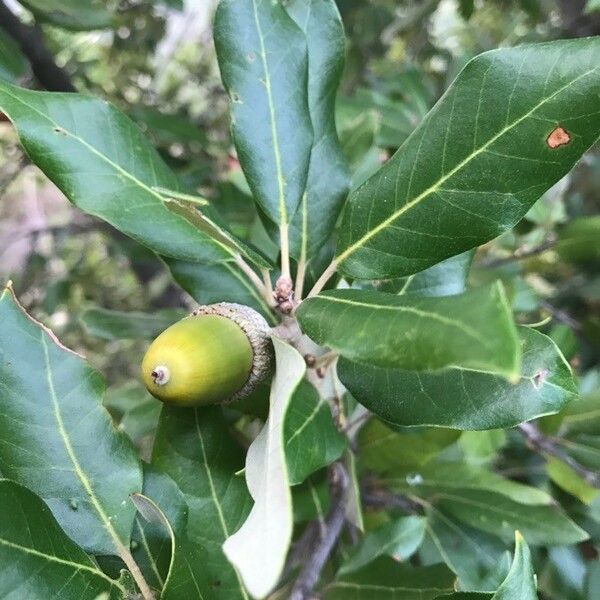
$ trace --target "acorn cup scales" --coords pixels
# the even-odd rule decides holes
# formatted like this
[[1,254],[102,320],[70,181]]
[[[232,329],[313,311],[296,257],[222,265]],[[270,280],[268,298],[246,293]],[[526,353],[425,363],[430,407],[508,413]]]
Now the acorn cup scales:
[[143,382],[150,393],[162,402],[183,406],[198,406],[231,402],[249,395],[260,381],[270,373],[272,362],[272,346],[269,326],[261,315],[249,307],[232,303],[219,303],[198,308],[190,315],[166,329],[152,342],[143,359],[141,369]]

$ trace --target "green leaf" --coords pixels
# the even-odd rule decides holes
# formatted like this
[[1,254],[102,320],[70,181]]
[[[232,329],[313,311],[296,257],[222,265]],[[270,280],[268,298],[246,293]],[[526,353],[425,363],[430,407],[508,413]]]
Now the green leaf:
[[0,30],[0,78],[14,83],[20,78],[27,74],[27,62],[19,46],[12,37],[11,38],[5,30]]
[[572,262],[593,263],[600,259],[600,216],[586,216],[572,221],[559,232],[559,239],[556,250],[562,260]]
[[462,17],[466,20],[470,19],[474,11],[474,0],[459,0],[459,10]]
[[520,379],[515,383],[509,383],[502,377],[470,370],[453,368],[437,373],[420,373],[404,370],[382,369],[340,359],[337,368],[340,379],[356,399],[381,418],[391,423],[404,426],[429,425],[448,427],[464,430],[480,430],[510,427],[522,422],[560,411],[576,395],[576,387],[570,367],[552,340],[532,328],[518,327],[523,356]]
[[262,211],[275,223],[281,226],[289,224],[299,205],[306,183],[313,138],[307,95],[308,62],[306,38],[279,1],[264,0],[222,0],[217,9],[214,25],[214,38],[223,83],[231,99],[232,129],[239,160],[254,196]]
[[577,543],[588,539],[589,535],[572,521],[556,506],[520,504],[500,493],[484,490],[463,489],[440,493],[435,504],[443,511],[471,526],[493,534],[506,541],[511,540],[515,530],[522,531],[529,543],[536,546],[543,545],[565,545]]
[[139,513],[148,524],[160,527],[165,531],[171,541],[171,549],[168,573],[160,596],[161,600],[177,600],[183,597],[202,598],[212,592],[206,573],[202,566],[206,559],[206,553],[201,546],[191,544],[187,538],[184,531],[175,531],[165,514],[154,500],[140,494],[133,494],[132,500]]
[[334,228],[349,188],[349,176],[347,164],[339,143],[334,118],[336,94],[344,67],[345,39],[342,21],[334,0],[323,0],[316,2],[301,0],[293,0],[285,5],[287,11],[305,35],[308,47],[308,106],[314,137],[305,191],[299,209],[290,225],[290,253],[296,258],[308,258],[317,253],[330,236]]
[[494,536],[476,529],[449,516],[431,504],[427,509],[427,534],[434,544],[447,566],[459,577],[461,589],[470,590],[487,590],[485,579],[490,571],[494,570],[499,563],[505,549],[504,544]]
[[343,574],[358,570],[382,555],[390,556],[398,561],[406,561],[418,549],[425,535],[426,518],[417,516],[400,517],[385,523],[366,534],[357,547],[354,548],[348,560],[344,562],[339,572]]
[[189,508],[187,535],[190,541],[204,547],[208,553],[203,565],[208,581],[215,582],[211,598],[219,600],[249,599],[240,578],[223,553],[222,544],[244,520],[250,508],[251,500],[242,477],[236,475],[243,466],[243,452],[229,434],[226,422],[219,407],[184,409],[165,406],[157,430],[152,463],[172,478],[183,493]]
[[516,331],[503,289],[499,283],[492,286],[479,288],[458,296],[443,298],[422,298],[414,296],[399,296],[378,292],[355,290],[328,291],[302,302],[297,311],[297,316],[304,332],[317,343],[328,346],[348,359],[378,366],[419,370],[433,370],[451,366],[457,366],[500,374],[513,379],[520,371],[520,350]]
[[22,4],[32,11],[38,20],[44,21],[60,27],[75,30],[89,30],[106,28],[111,26],[113,17],[106,7],[106,3],[101,0],[89,0],[85,2],[78,0],[20,0]]
[[588,0],[585,6],[585,13],[587,14],[600,10],[600,0]]
[[[238,239],[229,231],[216,211],[209,206],[203,204],[201,200],[188,195],[168,192],[163,203],[172,213],[181,217],[223,247],[229,250],[232,257],[239,255],[243,256],[261,268],[272,268],[272,263],[258,251],[254,249],[244,242]],[[161,188],[153,188],[164,195],[165,191]]]
[[304,375],[306,366],[303,358],[293,347],[273,336],[276,365],[276,370],[271,389],[269,417],[263,428],[248,450],[245,469],[247,486],[255,503],[244,524],[223,543],[223,550],[230,561],[238,570],[248,590],[253,597],[263,598],[276,586],[282,573],[293,530],[293,514],[285,452],[284,423],[287,409],[293,395]]
[[538,600],[536,588],[536,582],[531,561],[531,556],[529,548],[522,535],[517,531],[515,533],[515,553],[512,565],[508,575],[505,580],[493,596],[492,600],[513,600],[517,598],[520,600]]
[[86,550],[96,554],[119,554],[123,546],[128,547],[135,511],[128,498],[131,493],[140,492],[142,487],[141,467],[132,446],[124,436],[116,432],[101,402],[104,385],[98,373],[89,367],[82,357],[62,346],[53,333],[27,315],[8,287],[0,297],[0,429],[3,433],[0,443],[0,469],[4,475],[29,488],[45,501],[67,535]]
[[459,438],[460,433],[454,430],[446,429],[436,429],[405,431],[401,432],[392,430],[378,420],[372,420],[359,431],[360,461],[365,467],[379,473],[394,473],[400,468],[420,468],[435,457],[443,450],[454,443]]
[[[351,195],[342,217],[336,259],[342,273],[362,279],[398,277],[420,271],[446,258],[482,244],[514,226],[542,194],[569,171],[600,134],[600,114],[597,110],[598,79],[597,74],[600,57],[600,39],[588,38],[517,47],[484,53],[470,62],[425,119],[394,156],[372,177]],[[561,126],[569,139],[568,143],[556,146],[550,136]]]
[[202,305],[220,302],[235,302],[252,307],[263,315],[272,326],[278,322],[271,309],[257,289],[235,263],[226,262],[210,265],[164,258],[172,276],[179,285],[192,296],[197,303]]
[[554,503],[552,496],[540,489],[509,480],[485,468],[456,462],[430,462],[414,472],[407,473],[397,472],[392,473],[393,477],[381,480],[383,484],[396,491],[414,494],[424,497],[434,497],[437,493],[457,489],[467,489],[489,491],[494,491],[521,504],[534,505],[549,505]]
[[384,281],[377,286],[377,290],[398,295],[410,294],[437,297],[457,295],[465,292],[468,274],[472,263],[474,253],[469,251],[447,259],[419,273],[402,278]]
[[2,566],[2,576],[0,580],[0,598],[59,598],[63,600],[93,600],[104,592],[106,600],[122,599],[126,591],[119,582],[111,579],[101,571],[91,558],[62,531],[49,509],[38,497],[26,488],[8,480],[0,480],[0,562]]
[[351,597],[355,600],[408,600],[430,600],[445,592],[450,592],[453,588],[454,574],[443,565],[437,565],[425,567],[411,567],[387,557],[382,557],[359,570],[339,577],[325,588],[324,600],[346,600]]
[[57,185],[70,201],[82,210],[104,220],[142,244],[164,255],[185,260],[200,261],[208,263],[234,259],[235,252],[211,237],[165,207],[163,195],[153,188],[159,187],[177,191],[179,185],[177,179],[133,122],[111,105],[101,100],[81,95],[32,91],[19,88],[0,81],[0,109],[5,112],[17,129],[22,145],[34,163]]
[[567,492],[576,497],[585,504],[592,504],[600,495],[600,490],[590,485],[576,473],[573,469],[563,462],[551,456],[546,456],[546,471],[553,482]]
[[152,314],[137,312],[118,311],[100,308],[91,308],[83,312],[80,319],[88,334],[108,340],[133,339],[153,339],[165,329],[185,316],[185,311],[178,309],[165,309]]
[[147,520],[140,515],[136,515],[135,527],[132,536],[132,543],[133,555],[150,586],[158,590],[163,590],[172,563],[172,543],[171,528],[178,539],[186,533],[188,515],[188,507],[183,494],[172,479],[151,465],[144,464],[144,476],[143,495],[153,501],[161,510],[170,525],[166,528],[164,523],[154,523]]
[[284,431],[286,460],[290,485],[296,485],[301,483],[314,472],[330,464],[339,458],[346,447],[346,439],[338,430],[334,423],[328,402],[320,397],[316,389],[308,381],[302,380],[292,397],[285,418]]

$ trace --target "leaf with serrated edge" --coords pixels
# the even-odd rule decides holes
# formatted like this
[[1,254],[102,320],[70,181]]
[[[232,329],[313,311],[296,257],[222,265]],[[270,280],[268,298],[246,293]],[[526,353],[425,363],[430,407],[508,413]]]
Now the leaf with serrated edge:
[[164,206],[163,197],[155,188],[177,189],[179,185],[177,178],[142,134],[138,127],[116,108],[104,101],[83,95],[42,92],[22,89],[0,81],[0,108],[14,124],[23,147],[34,163],[56,184],[72,203],[85,212],[100,218],[147,247],[166,256],[187,260],[211,263],[233,259],[232,250],[198,229],[181,216],[173,213]]
[[344,29],[339,12],[334,0],[293,0],[286,4],[285,8],[305,34],[308,47],[308,104],[314,135],[306,188],[300,207],[290,225],[290,253],[297,259],[308,259],[317,253],[332,233],[345,197],[349,189],[349,171],[337,137],[334,114],[336,94],[344,67],[345,41]]
[[289,224],[298,207],[305,187],[313,138],[307,96],[308,59],[305,36],[279,2],[268,0],[222,0],[217,8],[214,24],[214,38],[223,83],[231,99],[232,129],[239,160],[255,199],[263,211],[273,222],[282,226]]
[[297,351],[277,337],[273,337],[276,361],[276,369],[271,391],[269,417],[263,428],[248,450],[245,473],[247,485],[255,503],[247,519],[240,529],[225,541],[222,548],[229,560],[237,567],[248,590],[252,596],[259,598],[266,596],[276,585],[281,575],[292,534],[293,522],[291,497],[285,453],[284,422],[289,402],[305,373],[305,361]]
[[5,479],[0,481],[0,560],[3,569],[0,579],[0,598],[59,598],[63,600],[93,600],[104,592],[107,600],[117,600],[123,598],[126,590],[116,581],[104,574],[85,552],[72,541],[61,529],[48,508],[34,493],[14,482]]
[[0,429],[4,432],[0,441],[0,468],[4,475],[28,487],[45,501],[66,533],[86,550],[98,554],[120,554],[129,544],[135,509],[127,499],[129,495],[142,489],[141,467],[133,448],[124,435],[115,430],[108,413],[101,403],[104,386],[100,375],[89,367],[82,357],[62,346],[53,333],[27,315],[17,301],[10,287],[0,296]]
[[[514,226],[542,194],[569,171],[600,134],[600,112],[597,107],[599,87],[600,37],[521,46],[484,53],[471,61],[421,124],[389,161],[350,197],[342,217],[336,260],[342,273],[362,279],[376,279],[402,276],[417,272],[446,258],[482,244]],[[558,126],[568,133],[568,143],[553,147],[548,139]]]
[[520,370],[520,348],[513,319],[500,282],[491,286],[478,288],[457,296],[437,298],[419,297],[411,295],[398,296],[380,292],[356,290],[334,290],[306,300],[297,308],[297,316],[304,332],[317,343],[328,346],[350,360],[383,367],[402,368],[426,371],[456,366],[500,374],[508,378],[516,378]]
[[229,433],[226,420],[220,407],[211,407],[188,409],[164,406],[159,423],[151,463],[172,478],[183,493],[189,508],[187,536],[192,543],[203,545],[207,552],[203,567],[210,582],[214,584],[211,594],[211,600],[247,600],[248,596],[240,577],[222,552],[222,544],[244,521],[250,509],[251,500],[242,477],[236,475],[243,466],[243,453]]
[[552,340],[534,329],[518,327],[523,355],[521,375],[517,383],[507,383],[502,377],[465,369],[449,369],[435,373],[421,373],[406,370],[377,368],[342,359],[338,361],[338,376],[356,399],[385,421],[401,426],[431,425],[467,430],[484,430],[515,426],[522,422],[560,411],[576,394],[576,387],[570,367]]

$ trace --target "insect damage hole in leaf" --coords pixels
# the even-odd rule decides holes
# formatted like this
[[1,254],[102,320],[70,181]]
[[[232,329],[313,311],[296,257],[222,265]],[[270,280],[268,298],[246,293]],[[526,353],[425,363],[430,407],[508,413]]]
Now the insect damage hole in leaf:
[[538,390],[541,388],[549,372],[548,369],[539,369],[533,377],[532,381],[535,389]]
[[568,144],[571,140],[571,136],[562,126],[557,126],[549,135],[546,140],[547,144],[551,149],[555,149],[561,146]]

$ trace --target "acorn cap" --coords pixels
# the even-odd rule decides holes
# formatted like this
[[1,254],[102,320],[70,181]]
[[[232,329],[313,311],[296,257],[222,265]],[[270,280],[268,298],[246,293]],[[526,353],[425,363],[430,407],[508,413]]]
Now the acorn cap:
[[194,406],[231,402],[249,395],[260,381],[269,373],[272,362],[272,348],[269,326],[262,316],[249,307],[231,303],[219,303],[198,308],[189,316],[176,323],[161,333],[150,346],[142,362],[142,378],[149,392],[164,402],[187,406]]

